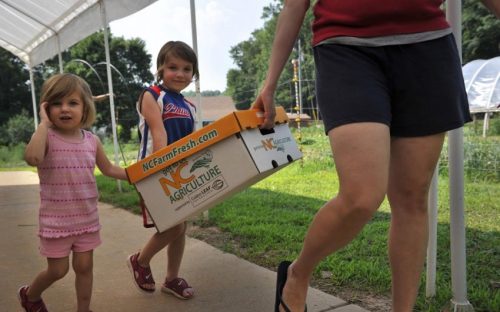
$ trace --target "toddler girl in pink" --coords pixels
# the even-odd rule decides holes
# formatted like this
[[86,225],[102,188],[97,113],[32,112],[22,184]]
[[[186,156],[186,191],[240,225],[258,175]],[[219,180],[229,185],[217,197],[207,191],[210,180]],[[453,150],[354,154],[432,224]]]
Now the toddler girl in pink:
[[69,269],[69,256],[72,252],[72,266],[75,273],[75,283],[78,312],[89,312],[93,278],[93,251],[101,242],[99,232],[101,228],[97,208],[98,194],[94,172],[96,165],[105,176],[127,180],[125,169],[112,164],[105,155],[103,147],[98,137],[86,130],[94,121],[96,116],[95,107],[91,91],[87,83],[81,78],[75,75],[66,73],[53,76],[43,84],[40,103],[40,123],[25,149],[25,159],[28,164],[37,167],[40,183],[40,197],[39,224],[40,250],[41,255],[47,258],[47,269],[39,273],[30,285],[21,286],[18,291],[18,297],[25,312],[44,312],[48,310],[40,296],[51,284],[65,276]]

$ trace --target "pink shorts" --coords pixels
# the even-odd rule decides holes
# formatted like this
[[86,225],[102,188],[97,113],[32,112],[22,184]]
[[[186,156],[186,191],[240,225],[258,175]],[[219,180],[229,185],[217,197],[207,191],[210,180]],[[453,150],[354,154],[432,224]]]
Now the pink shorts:
[[39,249],[42,256],[49,258],[61,258],[69,256],[71,251],[76,252],[84,252],[92,250],[99,246],[101,243],[100,232],[85,233],[80,235],[57,238],[48,238],[40,237],[40,244]]

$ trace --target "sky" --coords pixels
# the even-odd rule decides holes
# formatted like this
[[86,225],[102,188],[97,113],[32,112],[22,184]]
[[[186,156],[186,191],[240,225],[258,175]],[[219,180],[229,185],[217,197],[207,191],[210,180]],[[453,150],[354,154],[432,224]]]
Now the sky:
[[[253,31],[262,27],[264,22],[261,18],[264,7],[270,4],[272,0],[195,0],[196,22],[200,84],[200,90],[218,90],[222,92],[226,89],[226,74],[230,68],[236,68],[229,54],[230,49],[237,44],[250,38]],[[147,52],[152,55],[153,66],[150,72],[155,73],[157,55],[162,45],[171,40],[181,40],[193,47],[191,23],[190,1],[168,0],[160,0],[134,14],[110,23],[111,31],[114,36],[122,36],[126,39],[138,37],[145,41]],[[194,90],[195,86],[193,82],[185,91]]]

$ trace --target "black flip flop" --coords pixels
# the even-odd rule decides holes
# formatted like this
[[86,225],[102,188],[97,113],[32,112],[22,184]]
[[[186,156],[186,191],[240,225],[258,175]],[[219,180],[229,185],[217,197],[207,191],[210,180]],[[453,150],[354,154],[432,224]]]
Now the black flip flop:
[[287,306],[283,301],[282,299],[282,295],[283,289],[287,279],[287,274],[288,268],[292,262],[288,261],[283,261],[279,264],[277,272],[276,295],[275,300],[275,312],[280,312],[279,308],[281,304],[283,306],[286,312],[290,312],[290,310]]
[[[282,294],[284,286],[286,282],[287,278],[288,267],[290,266],[291,262],[289,261],[283,261],[279,264],[277,272],[276,295],[275,300],[275,312],[280,312],[279,308],[281,304],[281,306],[285,309],[285,312],[291,312],[291,311],[282,299]],[[306,306],[304,311],[307,312],[307,306]]]

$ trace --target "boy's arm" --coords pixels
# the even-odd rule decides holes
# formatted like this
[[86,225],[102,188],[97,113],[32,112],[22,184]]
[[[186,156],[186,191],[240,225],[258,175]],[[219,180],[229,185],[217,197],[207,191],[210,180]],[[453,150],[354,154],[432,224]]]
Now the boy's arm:
[[141,108],[141,113],[144,117],[150,129],[153,141],[153,152],[159,150],[167,145],[167,134],[163,122],[160,109],[157,102],[154,98],[149,92],[145,92],[145,93],[142,99]]
[[106,176],[118,179],[128,180],[128,178],[125,169],[121,167],[115,165],[110,162],[105,153],[101,142],[99,138],[94,135],[96,139],[97,143],[96,160],[96,164],[100,171]]
[[105,100],[109,98],[109,93],[107,94],[103,94],[95,96],[93,96],[94,103],[95,102],[100,102]]
[[500,1],[498,0],[481,0],[486,7],[498,18],[500,18]]
[[27,163],[32,166],[36,166],[40,164],[44,159],[46,153],[47,143],[48,130],[52,124],[50,120],[47,115],[46,109],[49,103],[45,102],[40,104],[40,117],[41,121],[31,138],[25,149],[24,158]]

